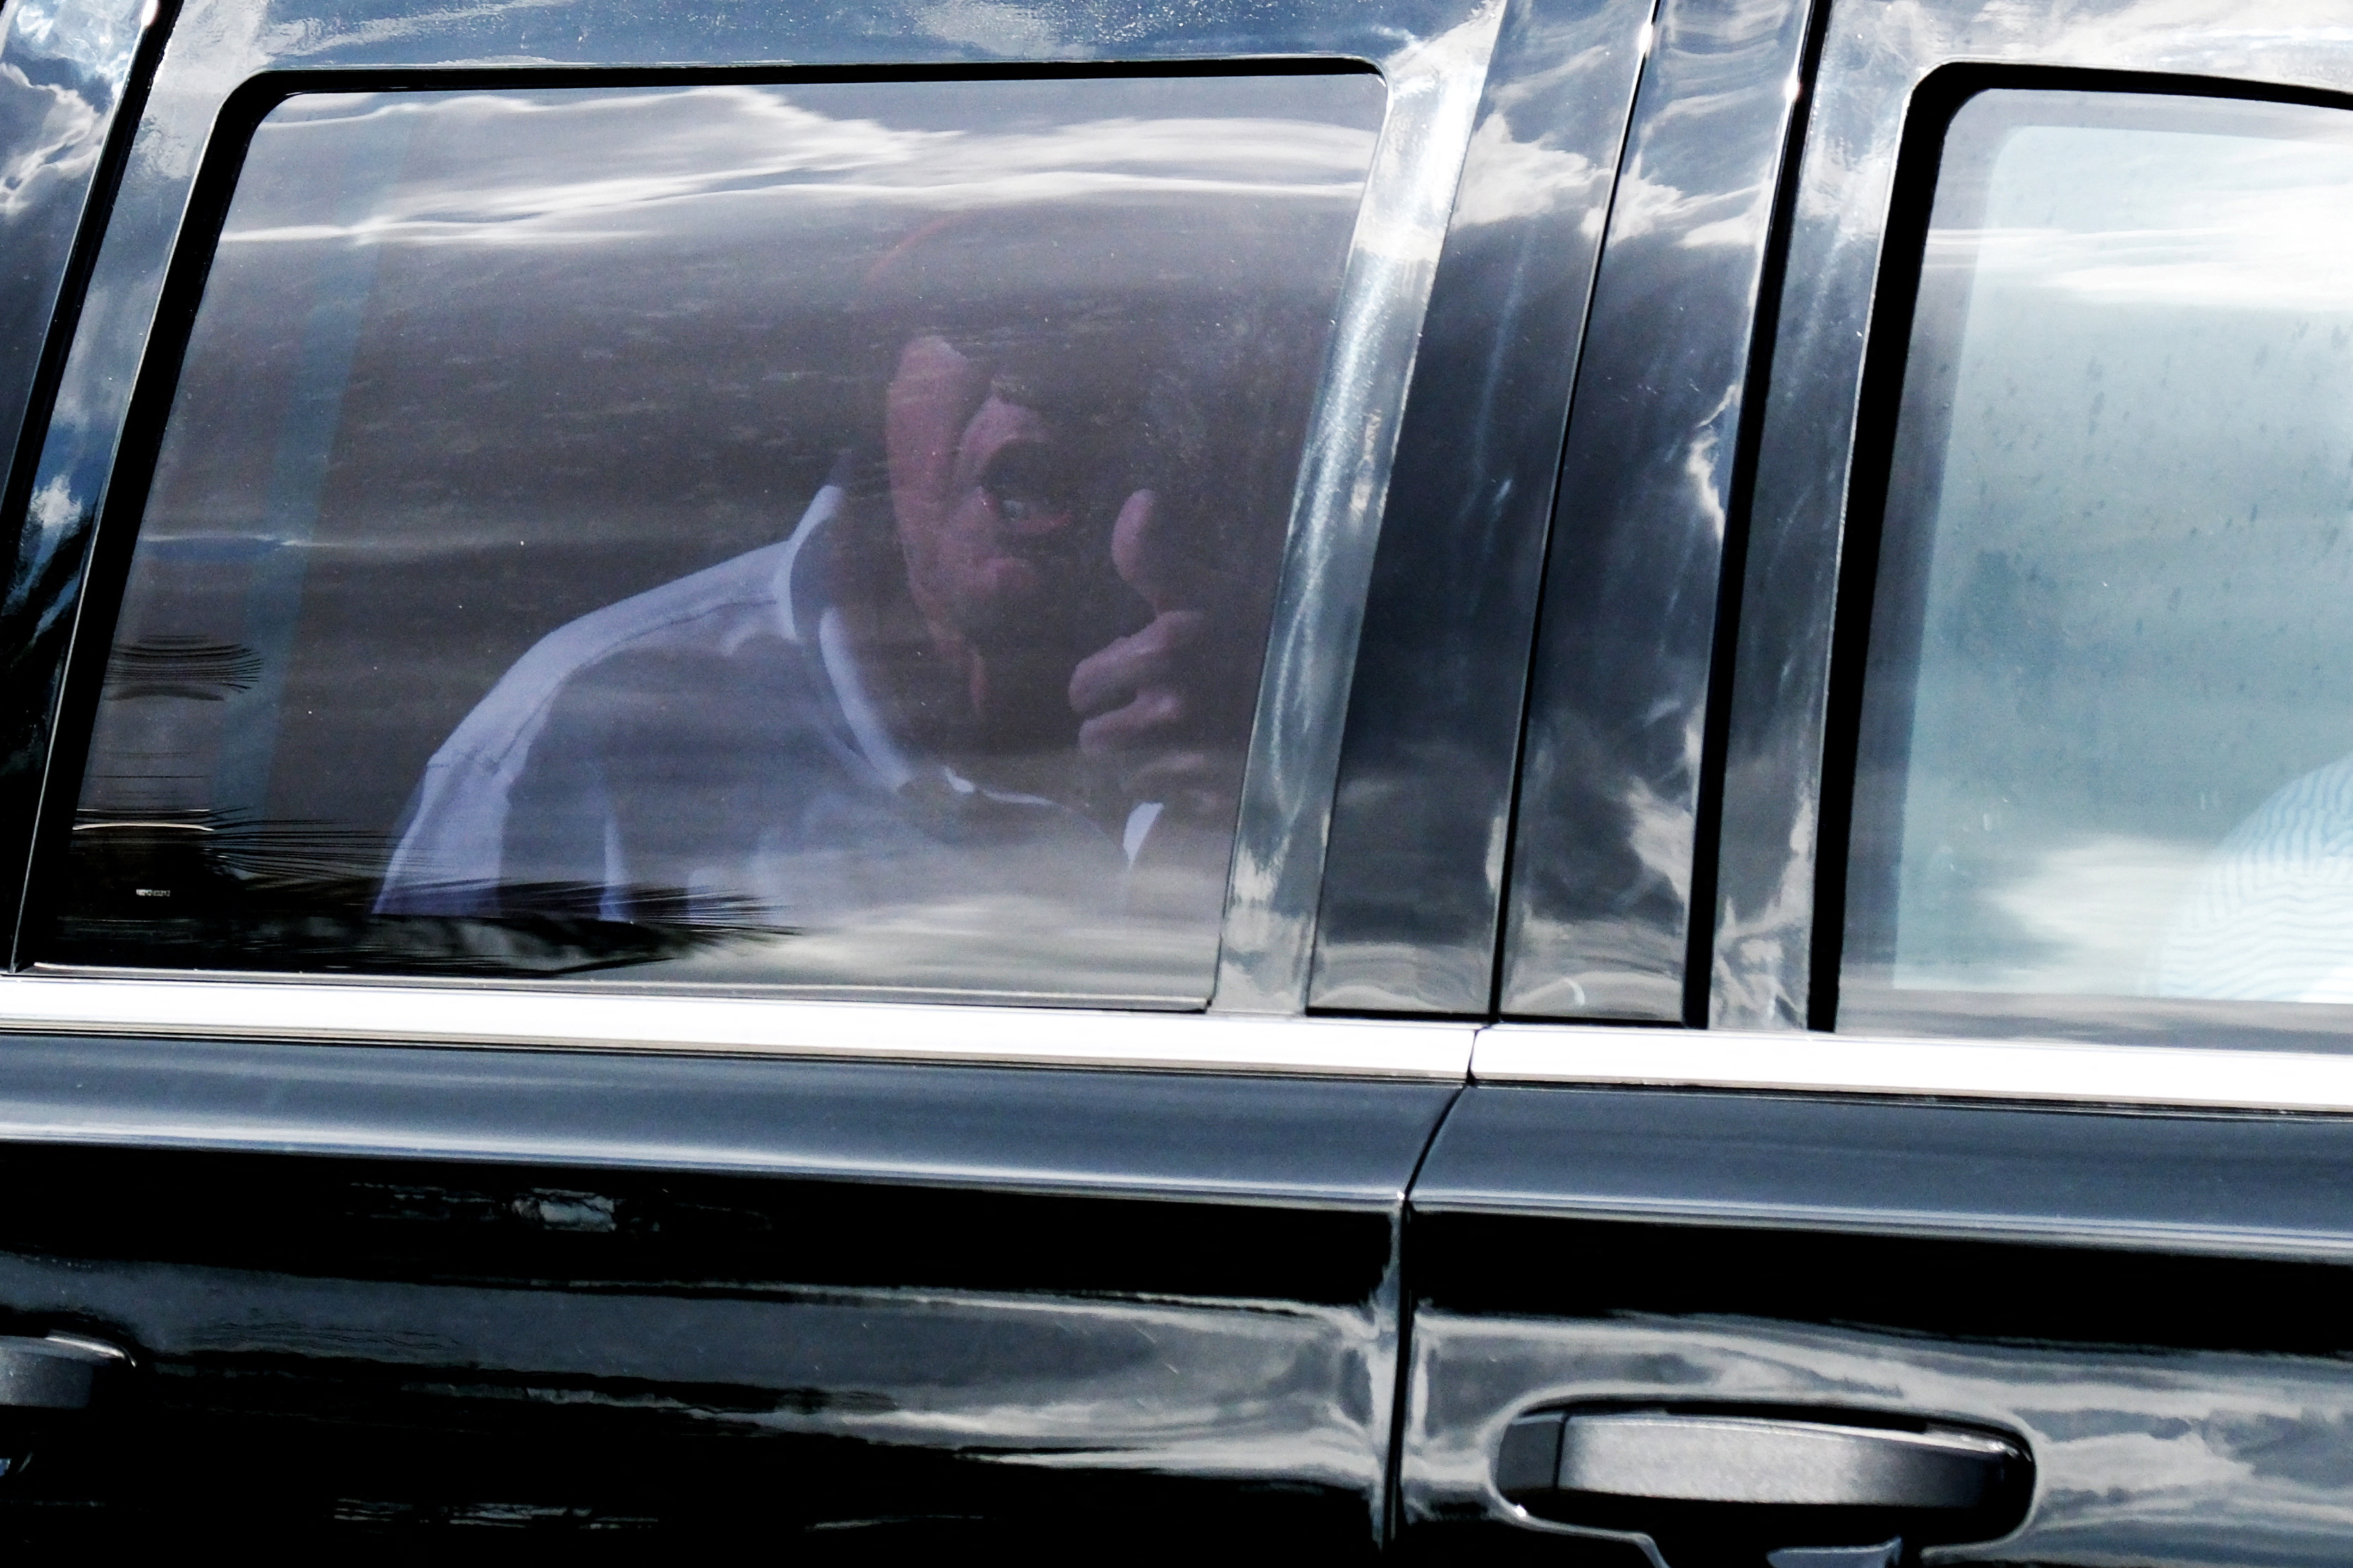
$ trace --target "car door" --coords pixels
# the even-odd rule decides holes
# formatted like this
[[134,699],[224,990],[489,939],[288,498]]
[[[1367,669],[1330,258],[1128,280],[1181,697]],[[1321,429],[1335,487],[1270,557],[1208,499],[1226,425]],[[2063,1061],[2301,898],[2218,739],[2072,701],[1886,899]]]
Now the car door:
[[2345,705],[2334,573],[2345,508],[2340,147],[2353,56],[2317,14],[2232,6],[1671,4],[1641,86],[1577,387],[1537,646],[1494,1026],[1412,1190],[1407,1250],[1411,1346],[1401,1444],[1403,1540],[1438,1555],[1633,1563],[2323,1563],[2345,1557],[2344,1275],[2353,1084],[2345,1064],[2334,872]]
[[[9,1388],[6,1527],[26,1541],[580,1550],[778,1540],[811,1554],[927,1543],[1362,1553],[1389,1532],[1405,1186],[1463,1075],[1483,997],[1443,1018],[1306,1016],[1348,680],[1377,531],[1435,538],[1465,496],[1507,574],[1488,655],[1513,687],[1454,737],[1494,816],[1508,793],[1519,668],[1579,325],[1648,15],[1635,4],[690,11],[602,3],[469,8],[17,3],[0,55],[13,142],[7,384],[27,406],[6,504],[24,523],[8,605],[7,862],[27,868],[1,1010],[0,1139],[15,1191],[0,1255]],[[1084,699],[1067,652],[1122,650],[1172,614],[1219,626],[1231,730],[1197,795],[1060,773]],[[921,531],[969,501],[1022,538],[1094,518],[1096,555],[1020,556],[1021,570],[1094,571],[1094,585],[984,625],[925,584]],[[902,743],[941,700],[977,725],[985,681],[921,684],[943,658],[1044,691],[1063,740],[932,755]],[[1426,852],[1454,963],[1493,925],[1492,853]],[[1212,595],[1222,557],[1155,544],[1182,515],[1259,565]],[[1109,863],[1121,897],[1069,877],[994,903],[998,880]],[[716,823],[750,824],[729,860],[691,841]],[[1089,467],[1129,436],[1159,468]],[[1085,619],[1115,574],[1126,622]]]

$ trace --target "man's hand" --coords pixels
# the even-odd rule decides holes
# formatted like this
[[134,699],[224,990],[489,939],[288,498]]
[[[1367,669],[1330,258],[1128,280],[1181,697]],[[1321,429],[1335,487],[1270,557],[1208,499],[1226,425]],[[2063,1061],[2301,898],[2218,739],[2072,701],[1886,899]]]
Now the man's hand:
[[1230,763],[1214,742],[1239,739],[1227,733],[1238,701],[1245,710],[1253,693],[1233,690],[1244,673],[1233,647],[1218,646],[1210,606],[1216,599],[1209,574],[1178,550],[1149,489],[1129,496],[1113,526],[1111,554],[1119,575],[1143,597],[1155,617],[1140,631],[1113,642],[1077,664],[1069,685],[1070,704],[1083,719],[1078,740],[1083,754],[1115,764],[1131,800],[1163,802],[1185,815],[1206,818],[1230,808]]

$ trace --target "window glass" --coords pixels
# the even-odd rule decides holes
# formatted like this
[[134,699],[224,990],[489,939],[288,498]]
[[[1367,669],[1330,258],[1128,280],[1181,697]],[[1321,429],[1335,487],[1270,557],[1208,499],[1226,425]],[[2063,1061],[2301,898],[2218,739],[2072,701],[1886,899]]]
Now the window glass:
[[1266,621],[1306,423],[1384,96],[1377,77],[1341,75],[307,94],[280,103],[252,133],[172,394],[113,643],[47,957],[63,963],[424,973],[604,974],[637,980],[1196,1003],[1207,994]]
[[2308,1005],[2353,1003],[2353,116],[2333,109],[2167,96],[2003,90],[1973,98],[1953,121],[1944,151],[1895,439],[1865,681],[1841,1024],[1936,1010],[2179,1030],[2186,1021],[2263,1016],[2292,1026],[2333,1027]]

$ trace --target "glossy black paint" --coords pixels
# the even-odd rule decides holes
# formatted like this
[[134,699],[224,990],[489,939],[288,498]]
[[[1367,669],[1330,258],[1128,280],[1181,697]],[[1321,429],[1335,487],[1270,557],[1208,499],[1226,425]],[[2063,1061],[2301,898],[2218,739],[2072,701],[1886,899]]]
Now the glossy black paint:
[[[10,148],[5,202],[0,202],[0,437],[11,463],[0,488],[0,515],[26,519],[0,607],[0,866],[15,868],[24,860],[47,752],[47,720],[78,593],[85,517],[77,517],[64,494],[36,498],[31,479],[100,231],[85,216],[103,209],[114,188],[157,34],[144,26],[142,0],[112,0],[59,19],[52,8],[11,6],[0,37],[0,140]],[[118,134],[118,113],[128,99],[131,113]]]
[[1238,1530],[1317,1557],[1369,1549],[1380,1510],[1395,1353],[1396,1206],[1451,1088],[1203,1077],[157,1041],[25,1040],[0,1059],[0,1182],[44,1197],[0,1220],[0,1297],[8,1324],[100,1332],[139,1356],[131,1389],[0,1498],[0,1535],[151,1542],[185,1531],[444,1542],[526,1526],[561,1551],[795,1541],[810,1554],[991,1542],[1096,1549],[1151,1514],[1170,1553]]
[[1799,0],[1672,0],[1662,11],[1657,51],[1644,75],[1599,275],[1558,494],[1534,669],[1499,1008],[1506,1015],[1679,1021],[1684,1015],[1684,977],[1710,664],[1760,292],[1810,7]]
[[[103,1528],[322,1527],[442,1512],[453,1525],[517,1512],[650,1534],[775,1538],[857,1525],[870,1537],[951,1517],[1075,1538],[1117,1530],[1122,1510],[1169,1510],[1187,1531],[1253,1527],[1299,1548],[1337,1552],[1366,1542],[1366,1500],[1283,1415],[1335,1359],[1315,1331],[1346,1315],[1269,1300],[1281,1279],[1199,1265],[1252,1227],[1218,1208],[1018,1199],[930,1208],[871,1194],[749,1181],[580,1180],[577,1173],[388,1164],[363,1170],[164,1154],[142,1160],[15,1159],[12,1178],[70,1182],[81,1197],[55,1226],[14,1234],[0,1270],[17,1311],[39,1320],[59,1297],[142,1354],[141,1404],[115,1422],[117,1454],[78,1495],[27,1474],[29,1500],[99,1502]],[[1381,1263],[1388,1225],[1363,1215],[1337,1247],[1263,1233],[1250,1239],[1312,1269]],[[1221,1436],[1251,1454],[1244,1475],[1184,1450],[1223,1415]],[[1024,1428],[1000,1403],[1050,1412],[1057,1395],[1079,1412]],[[153,1213],[159,1185],[202,1218],[184,1226]]]
[[2343,1369],[2353,1297],[2353,1122],[2340,1118],[2105,1113],[1724,1094],[1482,1088],[1467,1091],[1427,1160],[1409,1218],[1415,1346],[1400,1505],[1430,1552],[1471,1550],[1527,1531],[1485,1479],[1503,1425],[1516,1411],[1568,1399],[1746,1401],[1978,1424],[2026,1436],[2041,1473],[2033,1507],[2013,1543],[1956,1550],[1939,1561],[2330,1562],[2353,1540],[2353,1513],[2337,1500],[2353,1468],[2337,1437],[2353,1386]]
[[138,4],[89,8],[80,26],[43,26],[50,17],[12,7],[5,52],[16,70],[0,77],[0,125],[12,154],[8,201],[1,212],[0,268],[0,428],[14,436],[23,424],[84,212],[94,188],[104,200],[104,146],[124,92],[140,35]]
[[2347,1309],[2353,1304],[2353,1273],[2345,1263],[2205,1258],[2064,1247],[1793,1229],[1695,1228],[1692,1224],[1558,1220],[1537,1228],[1497,1215],[1417,1219],[1415,1255],[1433,1285],[1417,1306],[1467,1314],[1595,1318],[1631,1313],[1676,1317],[1728,1315],[1777,1323],[1873,1329],[1959,1342],[2020,1340],[2157,1351],[2222,1351],[2333,1357],[2348,1351]]
[[2302,1115],[2122,1113],[1820,1098],[1616,1089],[1556,1089],[1480,1085],[1464,1093],[1414,1187],[1415,1211],[1642,1215],[1883,1229],[1897,1215],[1905,1232],[1948,1237],[2097,1237],[2113,1243],[2299,1256],[2341,1244],[2353,1257],[2353,1121]]
[[1440,1084],[696,1057],[15,1036],[0,1052],[0,1143],[62,1142],[353,1156],[375,1155],[841,1179],[871,1178],[993,1190],[1264,1201],[1376,1213],[1394,1208],[1453,1087]]
[[1510,12],[1496,49],[1420,342],[1356,658],[1326,858],[1311,1006],[1338,1010],[1483,1015],[1490,1005],[1499,902],[1530,637],[1571,380],[1651,0],[1526,0]]

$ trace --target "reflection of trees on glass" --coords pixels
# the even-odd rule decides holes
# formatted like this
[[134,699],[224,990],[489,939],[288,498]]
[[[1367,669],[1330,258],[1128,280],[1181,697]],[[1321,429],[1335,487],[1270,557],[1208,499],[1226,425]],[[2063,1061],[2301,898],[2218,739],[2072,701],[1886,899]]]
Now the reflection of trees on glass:
[[200,700],[224,701],[233,693],[250,689],[262,668],[261,656],[244,645],[209,640],[199,636],[177,636],[121,645],[111,650],[105,679],[105,697],[112,701],[148,697],[176,697]]
[[209,820],[193,816],[184,819],[84,818],[74,828],[71,957],[89,963],[237,967],[275,964],[341,972],[565,973],[682,955],[718,946],[735,934],[709,910],[691,926],[670,918],[657,890],[645,890],[647,919],[630,923],[600,918],[601,886],[530,889],[535,913],[492,921],[460,919],[383,920],[367,912],[387,847],[380,837],[318,823]]
[[111,962],[533,970],[625,963],[644,978],[1198,1001],[1207,989],[1282,528],[1381,97],[1372,77],[1302,77],[317,96],[290,100],[257,132],[199,310],[151,494],[84,787],[60,955]]

